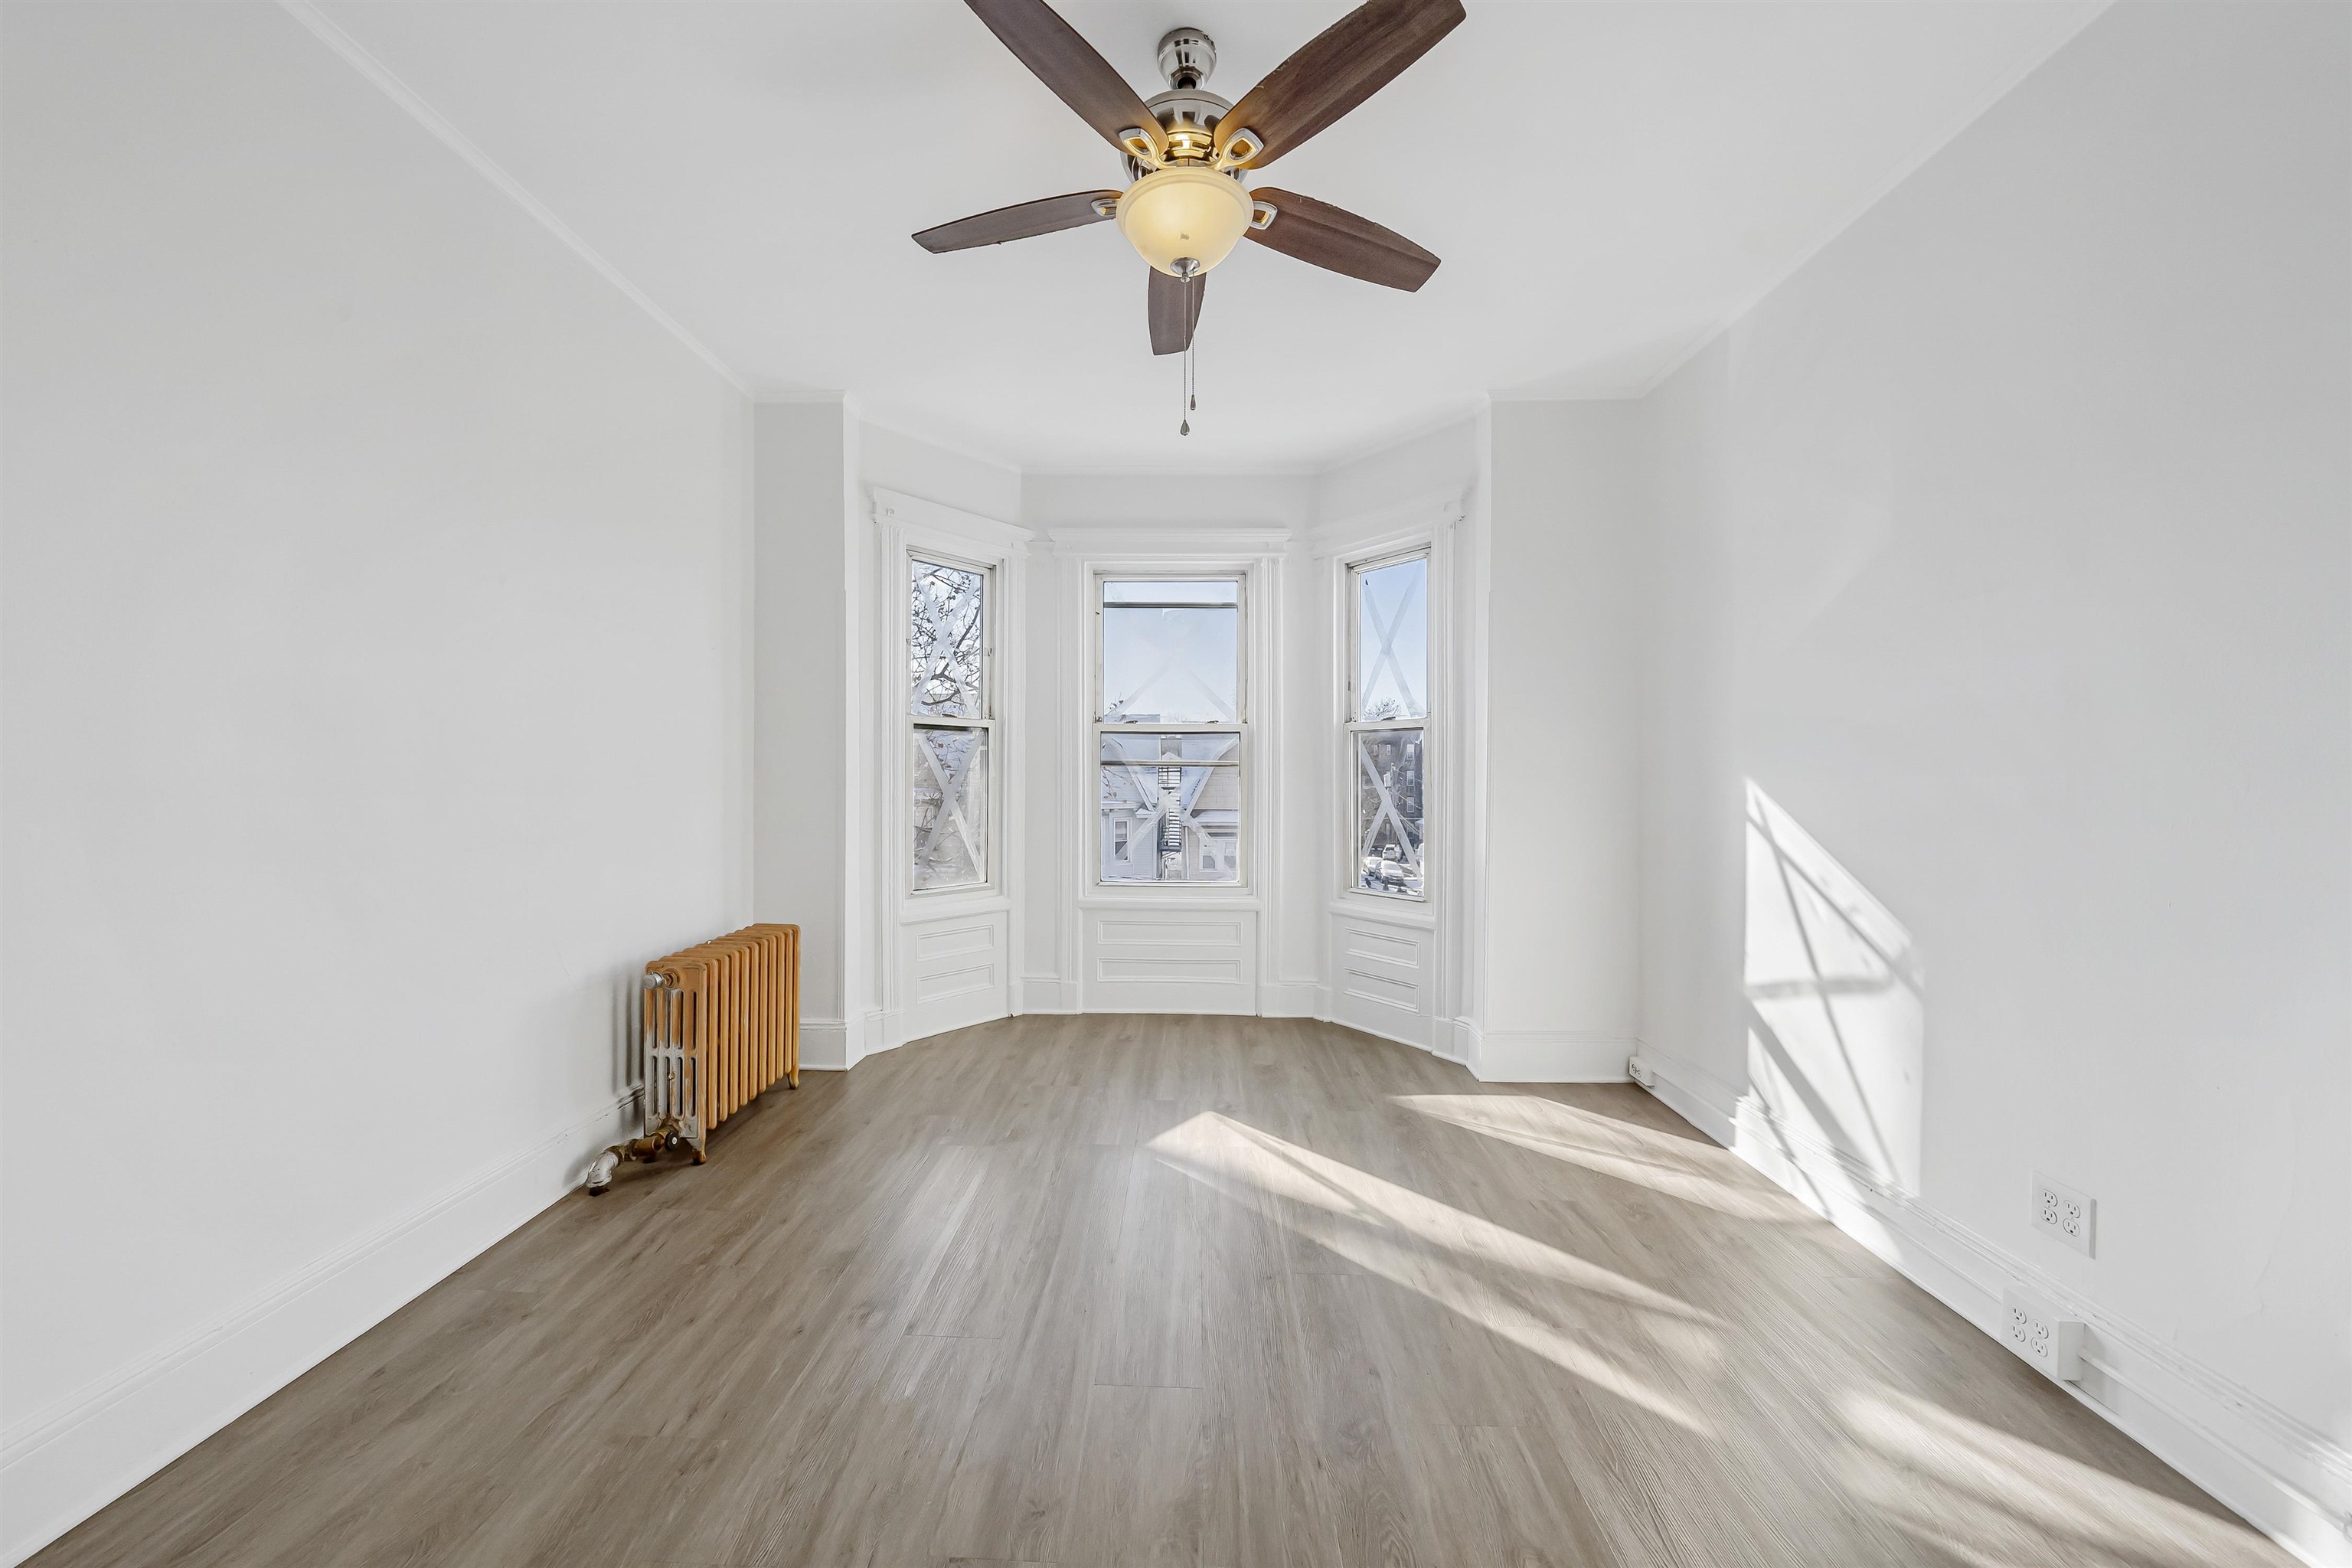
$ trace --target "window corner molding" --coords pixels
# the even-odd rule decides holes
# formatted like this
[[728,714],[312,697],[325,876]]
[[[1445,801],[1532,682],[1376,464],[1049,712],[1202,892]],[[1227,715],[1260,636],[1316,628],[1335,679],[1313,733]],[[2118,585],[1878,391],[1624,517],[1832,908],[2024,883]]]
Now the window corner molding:
[[869,487],[868,520],[877,526],[962,541],[987,552],[1005,557],[1024,555],[1036,533],[1028,528],[879,486]]
[[1467,519],[1470,487],[1466,486],[1426,493],[1386,508],[1339,518],[1317,527],[1307,536],[1314,556],[1319,559],[1363,553],[1431,539]]

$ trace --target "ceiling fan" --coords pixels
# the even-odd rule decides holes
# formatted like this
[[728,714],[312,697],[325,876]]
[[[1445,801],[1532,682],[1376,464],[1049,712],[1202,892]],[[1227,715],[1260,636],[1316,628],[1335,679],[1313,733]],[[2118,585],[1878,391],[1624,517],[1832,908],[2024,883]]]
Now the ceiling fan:
[[920,231],[912,237],[934,254],[999,243],[1113,220],[1150,267],[1147,310],[1154,354],[1183,353],[1191,345],[1204,294],[1205,276],[1244,238],[1329,270],[1412,292],[1423,286],[1441,258],[1391,229],[1314,198],[1265,186],[1252,191],[1244,179],[1338,121],[1414,62],[1465,17],[1460,0],[1369,0],[1290,56],[1235,104],[1202,89],[1216,62],[1213,41],[1198,28],[1175,28],[1159,44],[1159,63],[1171,89],[1147,101],[1045,0],[965,0],[1021,62],[1123,154],[1128,187],[1084,191],[996,209]]

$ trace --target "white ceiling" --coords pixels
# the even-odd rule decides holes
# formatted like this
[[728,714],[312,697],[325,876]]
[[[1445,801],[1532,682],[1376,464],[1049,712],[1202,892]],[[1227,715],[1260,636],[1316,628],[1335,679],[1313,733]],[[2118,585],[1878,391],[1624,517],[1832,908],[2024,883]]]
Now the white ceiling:
[[[1212,277],[1198,341],[1201,411],[1180,439],[1177,362],[1148,353],[1144,266],[1110,225],[936,258],[907,237],[928,225],[1024,199],[1120,184],[1115,156],[954,0],[831,0],[780,4],[341,3],[326,13],[761,395],[850,390],[876,418],[1030,468],[1315,467],[1467,407],[1477,394],[1612,397],[1640,393],[1827,239],[2096,13],[2096,3],[1898,0],[1476,4],[1464,25],[1377,97],[1262,176],[1394,226],[1445,258],[1425,289],[1410,296],[1324,272],[1246,243]],[[1146,96],[1158,89],[1155,42],[1178,23],[1205,26],[1222,56],[1211,87],[1232,99],[1348,7],[1342,0],[1144,0],[1064,5],[1064,14]]]

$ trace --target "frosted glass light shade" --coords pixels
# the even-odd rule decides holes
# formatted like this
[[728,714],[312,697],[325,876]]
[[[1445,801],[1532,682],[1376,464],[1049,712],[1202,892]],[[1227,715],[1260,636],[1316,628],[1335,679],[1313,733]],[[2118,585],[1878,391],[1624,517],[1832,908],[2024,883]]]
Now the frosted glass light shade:
[[1252,199],[1238,180],[1201,168],[1181,166],[1158,170],[1135,182],[1119,198],[1116,216],[1121,231],[1151,268],[1171,276],[1182,276],[1174,263],[1184,257],[1195,259],[1203,273],[1223,260],[1238,242],[1253,216]]

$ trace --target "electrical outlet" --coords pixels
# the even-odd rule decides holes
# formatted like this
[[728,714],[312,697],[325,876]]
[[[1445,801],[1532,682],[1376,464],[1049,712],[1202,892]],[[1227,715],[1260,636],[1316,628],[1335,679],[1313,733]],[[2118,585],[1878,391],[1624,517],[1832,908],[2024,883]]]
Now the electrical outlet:
[[2043,1233],[2088,1257],[2095,1256],[2095,1201],[2036,1172],[2033,1176],[2033,1222]]
[[2003,1290],[2004,1340],[2016,1353],[2056,1382],[2072,1383],[2080,1380],[2083,1321],[2062,1317],[2051,1304],[2023,1288],[2010,1286]]

